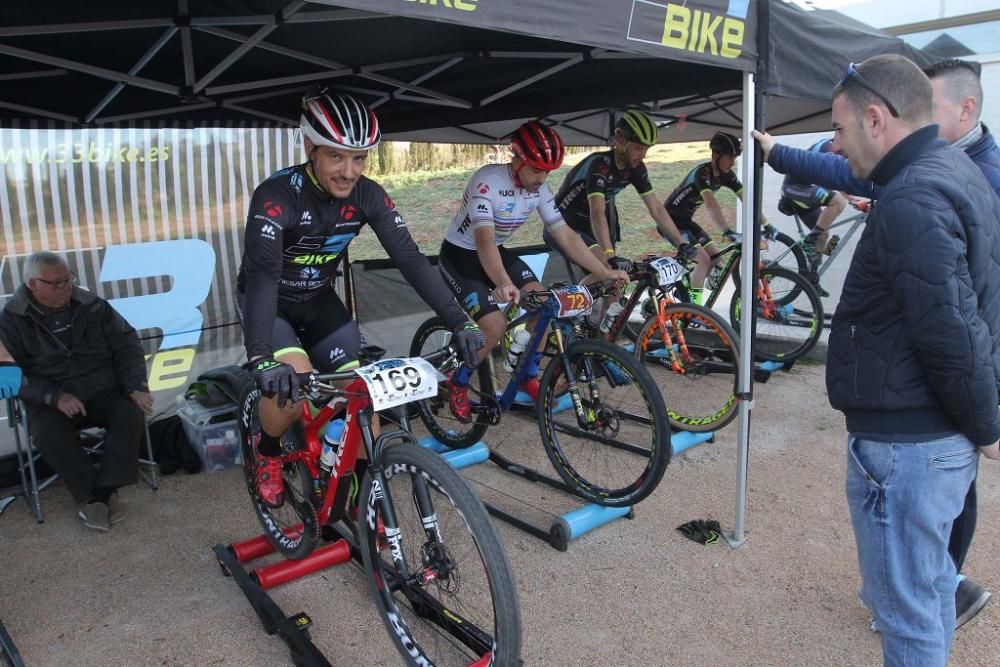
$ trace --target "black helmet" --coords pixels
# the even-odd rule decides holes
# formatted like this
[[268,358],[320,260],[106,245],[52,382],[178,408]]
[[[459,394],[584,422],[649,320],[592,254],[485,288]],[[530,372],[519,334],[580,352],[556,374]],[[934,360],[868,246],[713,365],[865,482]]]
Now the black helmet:
[[742,152],[742,144],[740,139],[734,135],[723,132],[716,132],[711,139],[709,145],[712,152],[732,155],[734,158],[740,156]]
[[332,94],[328,93],[325,87],[311,89],[303,98],[302,103],[301,128],[305,136],[316,146],[326,146],[351,150],[367,150],[377,147],[381,137],[378,120],[372,110],[364,103],[349,95],[336,93]]

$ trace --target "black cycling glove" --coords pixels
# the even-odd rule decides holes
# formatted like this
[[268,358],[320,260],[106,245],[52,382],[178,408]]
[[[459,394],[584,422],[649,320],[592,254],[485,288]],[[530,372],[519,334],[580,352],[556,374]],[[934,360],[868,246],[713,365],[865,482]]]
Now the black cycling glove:
[[297,400],[299,396],[300,382],[297,372],[291,365],[277,361],[271,357],[257,359],[247,364],[247,368],[251,373],[256,385],[265,397],[277,397],[277,405],[283,408],[286,402]]
[[695,245],[688,243],[682,243],[677,246],[676,259],[683,261],[694,261],[696,258],[698,253],[698,249]]
[[466,322],[460,329],[455,332],[454,340],[454,344],[463,362],[470,367],[476,367],[480,362],[478,353],[485,343],[485,336],[476,324],[472,322]]
[[715,544],[721,536],[721,527],[718,521],[712,520],[694,520],[681,525],[677,529],[686,537],[702,544]]
[[626,258],[617,256],[611,256],[607,260],[612,269],[622,271],[629,273],[633,267],[632,261]]

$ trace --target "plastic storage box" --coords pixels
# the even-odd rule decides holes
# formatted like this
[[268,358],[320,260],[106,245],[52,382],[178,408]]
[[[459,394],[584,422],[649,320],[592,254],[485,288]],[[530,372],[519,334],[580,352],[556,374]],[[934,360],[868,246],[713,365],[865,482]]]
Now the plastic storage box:
[[209,408],[202,405],[195,400],[186,400],[180,395],[178,399],[178,412],[188,439],[200,456],[205,472],[212,473],[242,464],[242,458],[237,421],[239,409],[235,404],[230,404]]

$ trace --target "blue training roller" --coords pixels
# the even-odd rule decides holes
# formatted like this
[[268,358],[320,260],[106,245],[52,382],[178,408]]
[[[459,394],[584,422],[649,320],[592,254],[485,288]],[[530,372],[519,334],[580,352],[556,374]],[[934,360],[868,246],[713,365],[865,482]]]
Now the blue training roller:
[[455,469],[459,469],[484,462],[489,459],[489,451],[485,443],[481,441],[462,449],[452,449],[441,443],[431,436],[427,436],[417,441],[420,445],[438,454]]
[[618,519],[629,515],[632,511],[632,507],[606,507],[594,504],[589,504],[557,517],[554,523],[567,541],[573,540],[594,529]]
[[769,372],[772,372],[783,369],[786,363],[778,361],[768,360],[766,361],[759,362],[755,365],[757,369]]

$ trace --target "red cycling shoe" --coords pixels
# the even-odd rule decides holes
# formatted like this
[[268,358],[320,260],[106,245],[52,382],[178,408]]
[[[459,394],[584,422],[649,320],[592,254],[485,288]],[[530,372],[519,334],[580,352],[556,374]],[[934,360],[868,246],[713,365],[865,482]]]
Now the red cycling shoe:
[[270,457],[259,454],[256,461],[256,474],[255,478],[257,493],[261,501],[268,507],[277,508],[284,504],[285,500],[284,480],[282,474],[282,465],[280,457]]
[[468,398],[468,386],[451,383],[449,389],[449,404],[452,415],[461,423],[469,423],[472,421],[471,408]]

